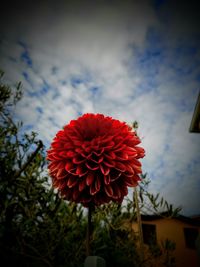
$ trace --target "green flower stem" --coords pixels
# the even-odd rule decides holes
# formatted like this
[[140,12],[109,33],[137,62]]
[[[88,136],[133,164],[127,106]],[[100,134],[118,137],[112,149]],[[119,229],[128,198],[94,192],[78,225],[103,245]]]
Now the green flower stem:
[[89,256],[91,255],[90,242],[91,242],[92,230],[92,212],[93,206],[90,204],[89,203],[88,210],[88,220],[87,229],[86,244],[86,255]]

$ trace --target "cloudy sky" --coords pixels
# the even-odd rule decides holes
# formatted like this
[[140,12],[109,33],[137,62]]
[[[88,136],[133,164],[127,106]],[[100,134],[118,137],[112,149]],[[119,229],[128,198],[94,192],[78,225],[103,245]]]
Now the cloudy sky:
[[13,84],[21,80],[23,84],[24,96],[16,111],[16,117],[23,121],[27,131],[33,130],[37,132],[47,148],[58,130],[70,121],[87,112],[101,113],[129,123],[136,120],[140,123],[138,132],[142,140],[142,145],[146,151],[146,157],[142,160],[144,173],[151,179],[150,192],[159,193],[174,205],[183,207],[182,213],[187,215],[200,214],[200,134],[189,133],[189,128],[200,87],[200,32],[198,28],[200,24],[197,7],[190,0],[190,5],[179,1],[167,1],[162,0],[148,1],[66,1],[44,1],[39,5],[27,2],[5,8],[1,11],[0,38],[0,68],[4,70],[6,80]]

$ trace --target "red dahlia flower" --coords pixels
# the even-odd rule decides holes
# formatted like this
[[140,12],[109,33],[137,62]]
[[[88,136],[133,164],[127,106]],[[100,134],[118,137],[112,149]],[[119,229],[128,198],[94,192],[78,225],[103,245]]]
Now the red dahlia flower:
[[121,203],[124,197],[128,192],[127,187],[135,187],[140,179],[139,175],[141,172],[141,164],[138,159],[144,156],[144,149],[138,146],[140,140],[136,134],[128,125],[124,123],[101,114],[86,114],[72,121],[57,133],[48,152],[47,158],[50,162],[48,168],[53,182],[53,186],[57,188],[65,199],[79,203],[82,203],[85,207],[90,203],[97,205],[109,202],[111,200]]

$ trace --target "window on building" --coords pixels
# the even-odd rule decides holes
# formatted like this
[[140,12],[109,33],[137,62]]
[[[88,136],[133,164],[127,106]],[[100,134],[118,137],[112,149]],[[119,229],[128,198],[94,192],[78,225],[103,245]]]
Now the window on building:
[[184,232],[185,242],[187,248],[193,249],[197,248],[195,246],[195,242],[197,238],[198,234],[198,229],[196,228],[184,228]]
[[143,238],[143,240],[144,244],[151,245],[156,244],[157,239],[156,232],[156,225],[152,224],[142,224]]

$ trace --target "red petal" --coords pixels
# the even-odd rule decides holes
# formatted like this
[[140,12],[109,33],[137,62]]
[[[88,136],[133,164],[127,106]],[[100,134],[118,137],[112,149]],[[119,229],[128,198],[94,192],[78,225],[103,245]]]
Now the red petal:
[[64,132],[65,131],[61,130],[57,132],[56,137],[59,137],[59,139],[64,136]]
[[66,169],[59,169],[56,176],[58,180],[59,179],[62,179],[68,176],[68,173],[64,170]]
[[125,196],[129,193],[128,192],[127,186],[122,186],[120,187],[122,195]]
[[71,175],[68,180],[67,185],[70,189],[71,188],[75,186],[77,184],[78,180],[77,178]]
[[57,168],[60,169],[65,169],[65,163],[62,161],[61,161],[57,164]]
[[79,155],[76,156],[72,159],[73,163],[78,164],[83,163],[86,159]]
[[57,183],[57,187],[60,189],[58,190],[62,190],[66,188],[67,186],[67,184],[65,180],[60,180],[58,184]]
[[95,183],[93,183],[90,188],[90,193],[92,196],[96,194],[98,192],[96,188]]
[[140,175],[135,174],[137,175],[134,175],[135,182],[136,180],[137,182],[142,180],[141,179],[139,176]]
[[141,147],[136,147],[136,149],[139,155],[142,157],[145,155],[145,150]]
[[94,173],[90,172],[89,172],[86,178],[86,184],[89,186],[93,183],[94,179]]
[[113,190],[111,186],[109,185],[108,185],[104,187],[105,189],[106,194],[110,197],[114,196],[113,195]]
[[117,144],[113,149],[115,153],[119,151],[124,150],[126,149],[126,145]]
[[100,164],[100,169],[103,175],[108,175],[110,171],[110,168],[109,167],[102,164]]
[[123,163],[119,162],[116,162],[115,168],[121,172],[125,172],[126,171],[126,167]]
[[136,173],[142,173],[142,171],[141,166],[133,165],[133,167]]
[[62,157],[58,155],[55,151],[51,151],[53,152],[49,152],[47,158],[47,159],[52,161],[55,160],[61,160],[62,158]]
[[60,181],[54,178],[56,177],[52,176],[52,183],[55,188],[58,188],[59,182]]
[[105,157],[101,156],[98,161],[98,163],[100,163],[105,159],[103,158]]
[[115,166],[115,162],[107,159],[105,159],[103,163],[107,166],[110,167],[114,167]]
[[77,154],[73,151],[69,150],[71,151],[67,151],[66,156],[70,158],[72,158],[76,156]]
[[100,189],[101,185],[101,181],[99,176],[97,176],[95,182],[95,186],[97,193]]
[[93,152],[90,157],[88,157],[90,160],[96,163],[99,163],[103,161],[104,157],[103,156],[97,157],[99,156],[96,156]]
[[102,149],[97,152],[98,151],[93,151],[94,154],[98,156],[99,156],[104,152],[104,148],[102,148]]
[[138,153],[134,153],[134,154],[128,156],[129,160],[135,159],[139,156]]
[[60,156],[64,158],[68,157],[67,156],[67,152],[65,151],[61,151],[59,152],[59,156]]
[[[113,136],[107,136],[106,138],[105,136],[101,142],[102,144],[109,143],[113,138]],[[113,141],[112,140],[112,142],[113,142]]]
[[83,149],[79,147],[74,149],[76,150],[75,151],[80,154],[83,152]]
[[68,150],[71,149],[75,148],[74,147],[74,145],[70,142],[65,142],[64,144],[64,148]]
[[73,192],[72,197],[74,201],[78,201],[77,200],[80,194],[79,190],[76,189],[78,188],[74,188]]
[[100,167],[98,166],[100,165],[94,164],[94,162],[89,161],[91,162],[86,162],[86,167],[87,165],[88,169],[92,170],[96,170]]
[[132,147],[137,145],[142,142],[140,140],[137,136],[133,136],[133,138],[127,140],[127,142],[126,142],[128,146]]
[[76,170],[76,174],[80,176],[78,177],[81,177],[85,175],[88,171],[83,165],[78,165]]
[[79,190],[80,192],[83,191],[86,186],[86,180],[84,179],[80,181],[79,184]]
[[75,169],[74,165],[71,161],[67,161],[65,166],[65,170],[69,172],[70,172],[70,171]]
[[121,161],[125,160],[129,160],[127,159],[129,158],[127,153],[121,151],[119,152],[118,152],[116,156],[118,160],[123,160]]
[[129,147],[126,149],[126,153],[130,156],[137,155],[137,150],[135,148]]
[[121,191],[119,187],[115,182],[112,186],[113,186],[114,194],[113,198],[114,197],[116,199],[120,199],[121,197]]
[[134,170],[132,166],[130,165],[132,164],[126,164],[126,171],[130,173],[131,175],[134,174]]
[[60,140],[56,140],[52,142],[51,147],[55,149],[61,148],[62,146],[62,142],[61,144]]
[[110,201],[110,197],[108,197],[106,193],[102,194],[99,193],[95,195],[94,198],[94,202],[96,205],[100,205],[104,203],[108,203]]
[[112,151],[110,151],[106,153],[103,155],[107,158],[112,160],[116,158],[116,156],[114,152]]
[[90,159],[91,159],[92,155],[92,153],[90,153],[86,155],[85,158]]
[[98,151],[99,149],[99,145],[93,145],[91,144],[92,151]]
[[134,187],[138,185],[137,181],[135,181],[134,177],[124,177],[125,184],[130,187]]
[[92,152],[92,148],[90,147],[89,147],[85,149],[86,153],[91,153]]
[[110,175],[106,175],[105,177],[104,175],[104,183],[107,185],[109,185],[111,180],[110,177]]
[[116,170],[111,170],[110,175],[111,181],[115,181],[116,180],[121,176],[121,172],[120,172]]
[[132,172],[132,173],[126,171],[126,172],[123,173],[123,175],[129,178],[129,177],[133,177],[135,173],[136,172]]
[[91,152],[88,156],[88,153],[84,152],[81,152],[80,155],[85,158],[88,158],[91,154]]
[[116,144],[112,141],[110,142],[109,143],[104,145],[103,148],[104,146],[104,150],[110,150],[112,148],[114,148],[112,147]]
[[76,146],[81,146],[82,144],[82,142],[78,140],[72,140],[72,141],[75,147]]
[[134,165],[141,166],[141,162],[137,159],[131,159],[130,162],[133,166]]
[[121,144],[119,143],[123,142],[123,140],[124,140],[122,136],[116,136],[114,139],[114,140],[116,144]]
[[58,167],[58,164],[56,162],[52,162],[48,165],[48,169],[52,172],[57,171]]
[[[81,196],[80,199],[80,203],[85,204],[89,203],[92,199],[92,197],[90,196]],[[87,206],[86,204],[85,206]]]

